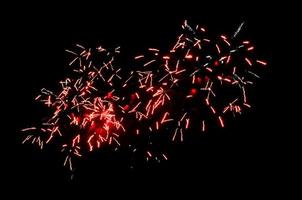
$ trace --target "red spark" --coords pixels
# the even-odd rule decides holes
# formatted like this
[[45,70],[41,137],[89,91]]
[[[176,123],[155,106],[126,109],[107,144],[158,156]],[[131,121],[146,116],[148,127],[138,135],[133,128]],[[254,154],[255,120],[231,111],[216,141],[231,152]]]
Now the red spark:
[[221,127],[224,127],[224,123],[222,118],[223,117],[219,116],[219,120]]
[[267,62],[259,60],[256,60],[256,62],[263,65],[267,65]]
[[252,63],[250,59],[246,58],[245,57],[245,61],[251,66],[252,66]]

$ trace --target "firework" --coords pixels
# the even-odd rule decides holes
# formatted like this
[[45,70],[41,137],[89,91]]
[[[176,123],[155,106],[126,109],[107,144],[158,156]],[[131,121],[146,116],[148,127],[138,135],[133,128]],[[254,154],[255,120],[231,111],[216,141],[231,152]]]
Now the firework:
[[140,151],[147,161],[154,160],[158,162],[169,159],[164,146],[157,148],[165,142],[156,143],[156,141],[175,142],[183,142],[191,130],[199,130],[204,133],[214,123],[223,128],[230,117],[240,114],[246,109],[251,107],[248,96],[250,87],[259,77],[258,72],[267,66],[267,62],[256,56],[254,46],[250,41],[242,40],[237,37],[244,24],[243,22],[232,36],[220,35],[213,38],[207,35],[206,29],[200,26],[190,26],[186,20],[182,26],[182,32],[170,50],[165,52],[155,48],[150,48],[145,52],[136,56],[132,59],[130,72],[120,66],[119,59],[120,47],[109,49],[99,46],[95,48],[86,48],[81,45],[77,44],[73,50],[66,50],[70,57],[68,68],[70,72],[68,77],[59,82],[60,89],[53,91],[43,88],[35,100],[45,105],[51,114],[46,118],[39,125],[23,129],[27,134],[22,143],[29,142],[37,145],[42,149],[49,143],[56,143],[60,137],[63,143],[58,144],[62,152],[66,154],[63,164],[73,170],[72,161],[75,157],[79,158],[90,152],[106,146],[117,148],[122,146],[131,148],[134,153]]

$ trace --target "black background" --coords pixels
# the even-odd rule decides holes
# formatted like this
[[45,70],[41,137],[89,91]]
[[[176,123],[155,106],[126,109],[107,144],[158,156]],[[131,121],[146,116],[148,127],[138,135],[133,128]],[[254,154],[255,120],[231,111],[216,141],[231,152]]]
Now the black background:
[[[272,164],[275,154],[274,144],[275,138],[275,126],[273,118],[273,70],[277,65],[274,61],[275,38],[274,31],[276,21],[271,7],[256,3],[207,3],[192,1],[161,3],[150,2],[128,3],[108,2],[93,4],[87,2],[51,5],[43,4],[33,4],[19,5],[10,12],[6,30],[10,34],[5,38],[10,44],[9,70],[7,73],[14,83],[9,85],[7,94],[13,98],[6,104],[10,111],[7,115],[8,121],[5,125],[9,127],[9,139],[1,141],[7,152],[8,160],[5,164],[9,169],[6,174],[9,187],[18,191],[22,188],[28,188],[26,193],[30,194],[36,190],[41,191],[60,191],[74,192],[76,188],[81,188],[75,191],[100,194],[112,191],[118,192],[124,189],[131,194],[137,193],[138,188],[143,188],[146,194],[155,194],[159,191],[184,192],[200,194],[210,188],[220,192],[223,187],[232,192],[241,191],[252,194],[258,191],[266,190],[268,185],[274,178],[275,168]],[[188,19],[190,23],[204,24],[212,35],[223,33],[232,34],[243,20],[245,23],[242,34],[255,43],[258,54],[267,59],[270,67],[254,89],[252,98],[254,106],[251,110],[227,125],[227,129],[217,130],[201,137],[201,141],[192,141],[176,147],[171,160],[164,164],[136,169],[131,169],[117,158],[113,158],[105,154],[103,158],[92,158],[80,165],[75,181],[70,181],[68,173],[63,170],[60,154],[52,151],[40,151],[29,145],[21,145],[22,135],[19,130],[37,119],[33,98],[42,87],[51,88],[56,82],[64,77],[64,67],[67,61],[64,49],[71,47],[75,42],[91,47],[101,44],[109,46],[120,46],[128,55],[133,55],[149,47],[166,49],[175,41],[184,19]],[[109,193],[114,196],[114,192]]]

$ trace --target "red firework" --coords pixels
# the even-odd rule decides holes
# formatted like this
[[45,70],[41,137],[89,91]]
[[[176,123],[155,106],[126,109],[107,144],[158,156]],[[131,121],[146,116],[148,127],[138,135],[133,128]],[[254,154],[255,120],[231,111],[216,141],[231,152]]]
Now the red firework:
[[[61,89],[55,92],[43,88],[35,100],[44,103],[51,111],[51,115],[38,126],[21,130],[29,133],[22,143],[27,141],[38,144],[41,149],[47,144],[59,137],[63,137],[65,142],[61,144],[62,152],[68,153],[63,164],[73,170],[72,161],[73,156],[80,157],[86,153],[100,148],[104,146],[121,146],[124,141],[126,146],[130,146],[136,153],[138,145],[144,153],[146,160],[153,159],[157,161],[168,159],[167,155],[161,151],[152,151],[153,138],[167,139],[172,142],[183,141],[187,132],[197,128],[203,132],[207,130],[209,122],[213,121],[221,127],[225,127],[225,117],[242,113],[244,109],[251,107],[247,94],[247,89],[260,77],[257,73],[267,62],[257,58],[254,52],[255,48],[248,40],[239,41],[237,36],[243,24],[243,22],[232,37],[221,35],[217,38],[210,38],[203,27],[198,26],[192,27],[186,21],[182,26],[183,33],[178,37],[176,42],[168,52],[163,52],[155,48],[149,48],[146,53],[134,57],[134,61],[131,66],[133,70],[129,71],[118,67],[116,57],[120,52],[120,48],[106,49],[101,46],[93,49],[77,45],[75,50],[65,50],[72,56],[69,66],[71,73],[69,77],[60,82]],[[135,139],[125,140],[120,137],[133,137],[145,141],[143,146],[135,144]]]

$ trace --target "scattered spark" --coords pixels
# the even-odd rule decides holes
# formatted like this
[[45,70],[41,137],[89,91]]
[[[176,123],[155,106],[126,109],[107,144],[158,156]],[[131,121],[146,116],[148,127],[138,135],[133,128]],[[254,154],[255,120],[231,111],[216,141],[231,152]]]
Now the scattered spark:
[[256,62],[262,65],[267,65],[267,62],[259,60],[256,60]]
[[245,22],[242,22],[236,31],[233,36],[233,38],[235,38],[241,30]]

